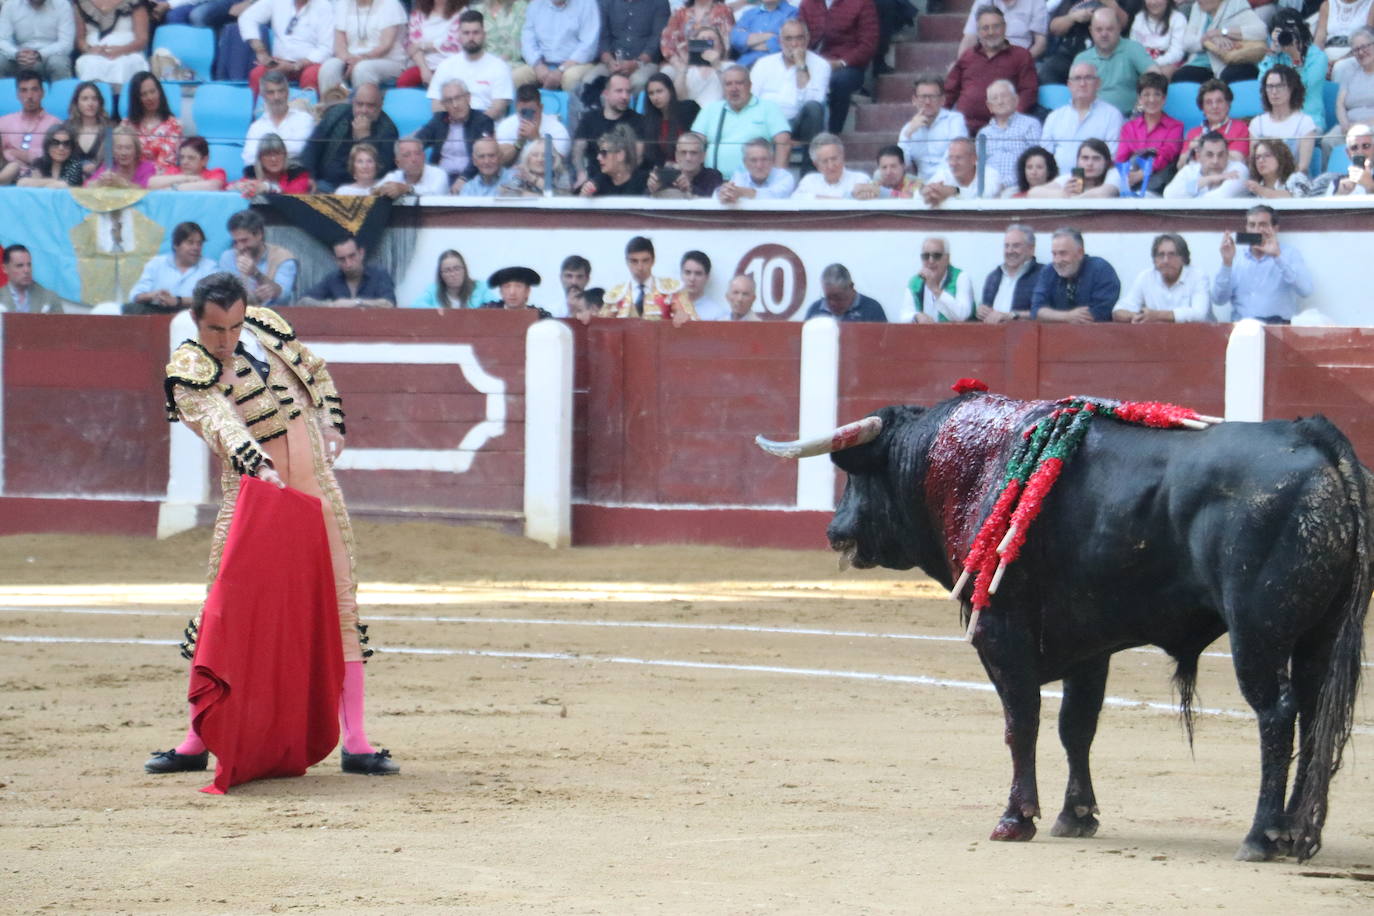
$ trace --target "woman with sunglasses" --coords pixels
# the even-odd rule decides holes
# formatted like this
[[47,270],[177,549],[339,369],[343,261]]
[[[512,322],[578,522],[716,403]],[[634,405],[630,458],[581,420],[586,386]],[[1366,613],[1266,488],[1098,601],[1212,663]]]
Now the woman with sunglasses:
[[647,192],[647,173],[639,168],[637,149],[638,139],[631,129],[624,125],[618,125],[599,139],[596,156],[601,168],[601,174],[594,179],[586,181],[579,190],[580,195],[585,197],[604,196],[644,196]]
[[43,140],[42,153],[31,166],[22,171],[16,185],[20,186],[58,188],[78,187],[86,180],[82,162],[74,154],[74,141],[72,133],[66,124],[59,123],[49,128]]

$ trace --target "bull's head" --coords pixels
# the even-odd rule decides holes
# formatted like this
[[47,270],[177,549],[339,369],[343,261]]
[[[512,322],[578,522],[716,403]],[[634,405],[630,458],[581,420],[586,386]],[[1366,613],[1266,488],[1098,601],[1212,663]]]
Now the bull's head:
[[920,471],[914,464],[925,452],[911,437],[919,425],[909,421],[918,420],[924,411],[918,407],[886,407],[872,415],[846,425],[815,439],[778,442],[759,436],[755,440],[761,449],[780,457],[795,459],[825,454],[848,476],[843,496],[826,533],[831,546],[859,569],[877,566],[904,569],[917,565],[923,554],[922,545],[912,541],[921,537],[914,520],[915,485]]

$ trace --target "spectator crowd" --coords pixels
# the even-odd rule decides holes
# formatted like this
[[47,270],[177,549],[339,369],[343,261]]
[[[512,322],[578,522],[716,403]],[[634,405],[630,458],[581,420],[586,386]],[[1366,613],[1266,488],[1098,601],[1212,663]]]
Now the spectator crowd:
[[[6,0],[0,6],[0,71],[12,78],[15,103],[0,119],[0,183],[39,187],[136,187],[166,191],[517,198],[542,196],[710,198],[728,206],[744,199],[853,200],[908,199],[914,207],[993,198],[1264,198],[1368,195],[1374,187],[1374,4],[1327,0],[1259,4],[1246,0],[991,0],[973,7],[949,67],[915,77],[908,117],[868,164],[846,153],[853,100],[889,70],[889,44],[916,14],[905,0],[409,0]],[[160,40],[178,26],[211,35],[215,81],[247,84],[254,111],[242,136],[201,136],[189,130],[176,42]],[[130,305],[165,310],[185,299],[173,277],[198,270],[197,233],[187,229]],[[344,282],[305,296],[320,302],[386,300],[360,249],[336,254]],[[919,304],[941,286],[934,275],[907,295],[910,314],[962,320],[971,314],[955,281],[950,300]],[[388,114],[390,93],[405,95],[406,116]],[[611,297],[598,309],[623,314],[626,301]],[[1259,100],[1249,120],[1232,110],[1249,102]],[[663,316],[697,315],[690,303]],[[64,100],[51,110],[44,103],[50,91]]]

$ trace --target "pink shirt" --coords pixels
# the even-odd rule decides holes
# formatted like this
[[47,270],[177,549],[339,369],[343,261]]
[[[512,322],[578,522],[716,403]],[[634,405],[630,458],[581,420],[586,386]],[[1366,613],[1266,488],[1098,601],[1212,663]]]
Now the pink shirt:
[[29,165],[43,153],[43,142],[46,131],[53,125],[59,123],[59,119],[44,111],[32,117],[20,111],[0,117],[0,150],[3,150],[3,161],[8,162],[18,161]]
[[[140,187],[146,188],[149,179],[157,174],[157,168],[151,161],[141,158],[135,171],[134,183]],[[86,185],[90,185],[98,178],[107,171],[106,166],[102,165],[87,179]]]
[[[1232,152],[1236,152],[1248,159],[1249,153],[1249,136],[1248,125],[1246,121],[1234,119],[1229,119],[1219,130],[1228,140],[1228,147]],[[1184,141],[1189,144],[1204,133],[1213,129],[1204,122],[1188,131]]]
[[1123,124],[1115,158],[1115,162],[1125,162],[1144,149],[1153,148],[1158,151],[1154,164],[1154,171],[1158,172],[1168,167],[1177,160],[1181,153],[1184,130],[1183,123],[1165,114],[1153,130],[1148,128],[1143,116],[1137,116]]

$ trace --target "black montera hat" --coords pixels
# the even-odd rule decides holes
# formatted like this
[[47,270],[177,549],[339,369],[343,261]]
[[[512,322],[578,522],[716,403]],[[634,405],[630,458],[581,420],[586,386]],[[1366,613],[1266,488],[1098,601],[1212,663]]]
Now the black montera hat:
[[524,283],[530,286],[538,286],[541,282],[540,275],[532,269],[517,266],[504,268],[493,273],[488,280],[488,286],[494,289],[507,282],[515,281]]

